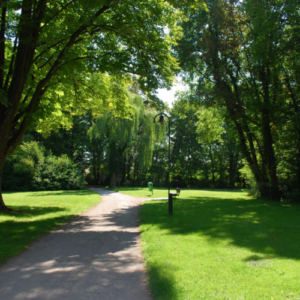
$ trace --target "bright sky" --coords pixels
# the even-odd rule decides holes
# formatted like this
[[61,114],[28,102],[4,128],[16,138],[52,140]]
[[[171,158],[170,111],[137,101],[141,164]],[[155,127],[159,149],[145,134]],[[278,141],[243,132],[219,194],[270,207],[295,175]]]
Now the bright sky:
[[184,86],[180,80],[181,79],[178,79],[178,83],[174,84],[172,88],[170,90],[164,89],[158,89],[158,93],[157,95],[162,101],[167,102],[168,106],[171,107],[172,107],[172,105],[175,100],[175,95],[176,91],[180,91],[187,90],[187,86]]

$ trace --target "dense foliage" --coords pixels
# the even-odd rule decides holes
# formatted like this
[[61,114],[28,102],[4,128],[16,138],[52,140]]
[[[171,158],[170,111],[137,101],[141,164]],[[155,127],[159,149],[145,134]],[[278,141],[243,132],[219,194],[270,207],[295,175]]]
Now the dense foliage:
[[233,128],[238,141],[240,151],[253,176],[262,196],[277,200],[281,198],[283,188],[294,189],[300,187],[300,135],[299,126],[300,122],[299,107],[300,103],[299,76],[299,41],[300,30],[299,17],[299,1],[256,1],[250,0],[240,1],[206,1],[208,10],[197,10],[189,14],[189,20],[182,23],[184,30],[184,37],[180,42],[176,50],[187,79],[191,85],[194,101],[198,103],[200,111],[211,109],[218,110],[227,126]]
[[59,156],[54,156],[51,152],[47,151],[35,141],[30,142],[24,142],[19,148],[7,161],[4,167],[2,189],[5,191],[24,191],[47,190],[72,190],[84,188],[84,181],[83,170],[78,168],[66,154]]
[[[147,181],[153,181],[156,186],[167,185],[169,159],[168,126],[153,125],[153,118],[163,106],[152,93],[156,88],[169,86],[175,72],[180,72],[190,89],[178,96],[173,108],[167,111],[170,116],[171,144],[171,185],[183,187],[240,188],[251,187],[252,193],[274,200],[299,197],[300,175],[300,109],[299,68],[300,0],[257,1],[253,0],[207,0],[205,6],[195,1],[84,1],[54,3],[41,0],[35,6],[34,1],[22,0],[15,6],[8,2],[3,5],[2,28],[0,83],[1,107],[0,169],[6,158],[17,145],[29,127],[35,141],[57,156],[65,155],[89,174],[86,179],[89,184],[122,185],[146,185]],[[30,173],[31,163],[26,166]],[[31,29],[26,34],[23,28]]]
[[164,133],[159,126],[153,124],[153,119],[155,115],[155,110],[145,107],[142,97],[133,93],[129,93],[128,97],[130,105],[130,114],[129,118],[116,118],[109,112],[103,114],[90,129],[88,133],[91,139],[96,139],[101,140],[102,146],[102,150],[103,164],[105,164],[109,172],[110,182],[110,187],[115,187],[117,183],[116,181],[118,176],[118,184],[124,184],[125,180],[130,180],[131,174],[131,166],[133,162],[138,165],[141,172],[146,172],[152,164],[152,159],[154,143]]
[[[15,0],[13,1],[0,1],[1,16],[0,37],[0,174],[1,176],[5,161],[21,141],[28,128],[38,126],[41,131],[48,132],[52,128],[58,128],[61,124],[70,128],[71,116],[83,114],[87,107],[92,108],[94,114],[100,114],[106,109],[111,109],[115,115],[127,116],[127,96],[125,89],[134,74],[141,88],[149,93],[158,87],[170,85],[174,71],[178,68],[177,60],[171,55],[171,45],[175,43],[180,35],[179,19],[184,16],[180,8],[198,1],[154,0],[141,1],[99,0],[60,1],[44,0]],[[5,211],[6,207],[1,196],[0,201],[0,209]]]

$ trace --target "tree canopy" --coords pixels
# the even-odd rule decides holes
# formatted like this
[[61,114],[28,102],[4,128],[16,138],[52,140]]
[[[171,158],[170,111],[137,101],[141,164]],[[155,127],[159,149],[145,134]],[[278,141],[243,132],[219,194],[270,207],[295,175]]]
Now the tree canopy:
[[140,170],[144,172],[151,168],[154,142],[158,140],[164,132],[160,126],[156,126],[153,122],[153,119],[156,113],[155,109],[145,108],[142,97],[136,94],[128,93],[128,97],[130,105],[130,115],[126,118],[115,117],[111,112],[107,112],[97,119],[95,123],[90,129],[88,133],[91,139],[96,138],[102,140],[106,140],[106,145],[104,145],[102,151],[105,152],[105,156],[108,162],[108,166],[112,179],[110,184],[111,188],[116,186],[116,173],[122,174],[122,181],[125,180],[126,167],[124,165],[130,156],[135,156],[139,165]]
[[[287,156],[289,161],[294,161],[294,168],[288,170],[300,185],[299,169],[300,165],[299,104],[299,68],[295,68],[295,63],[299,62],[299,47],[296,41],[299,36],[299,1],[231,1],[221,0],[219,1],[206,1],[208,10],[198,10],[188,15],[189,21],[183,21],[184,37],[176,48],[179,59],[186,76],[193,85],[197,85],[195,96],[199,98],[203,108],[217,107],[224,112],[224,118],[233,125],[238,137],[241,151],[257,182],[260,186],[262,195],[275,199],[280,199],[279,182],[287,174],[279,174],[278,166],[283,164],[287,166]],[[294,158],[287,154],[287,147],[294,150]]]
[[[123,86],[128,78],[126,74],[136,75],[141,89],[148,93],[155,88],[170,85],[174,71],[179,68],[176,60],[171,54],[171,45],[175,43],[180,35],[179,19],[183,17],[183,13],[178,7],[190,4],[197,4],[197,1],[165,1],[161,0],[133,1],[105,0],[66,0],[60,1],[34,0],[8,1],[1,1],[0,60],[0,173],[7,156],[15,149],[30,125],[41,124],[41,128],[50,128],[52,124],[57,126],[56,118],[68,124],[68,116],[79,112],[87,107],[93,107],[97,113],[105,108],[113,109],[114,113],[126,114],[126,97]],[[4,210],[5,206],[1,196],[0,205]]]
[[[253,0],[209,0],[205,2],[194,0],[179,1],[147,0],[143,1],[97,0],[69,0],[57,2],[48,0],[2,1],[0,5],[2,11],[0,31],[0,174],[7,157],[16,147],[28,129],[36,131],[33,135],[57,155],[66,154],[84,168],[91,167],[94,182],[100,182],[100,174],[121,174],[122,182],[141,183],[154,177],[163,185],[167,175],[168,149],[165,138],[156,143],[152,121],[155,111],[149,108],[162,108],[155,94],[157,88],[171,86],[173,75],[180,72],[190,87],[189,91],[181,94],[171,111],[171,146],[172,184],[179,182],[186,186],[226,187],[245,186],[244,178],[254,183],[264,197],[278,201],[286,190],[298,189],[300,182],[300,130],[299,47],[300,25],[299,20],[300,0],[257,1]],[[53,129],[58,130],[57,137],[71,144],[76,140],[74,147],[53,147]],[[75,132],[87,132],[89,127],[91,140],[85,137],[80,140],[73,136]],[[39,133],[50,136],[48,140],[40,138]],[[0,198],[0,209],[6,209]],[[74,129],[69,131],[74,121]]]

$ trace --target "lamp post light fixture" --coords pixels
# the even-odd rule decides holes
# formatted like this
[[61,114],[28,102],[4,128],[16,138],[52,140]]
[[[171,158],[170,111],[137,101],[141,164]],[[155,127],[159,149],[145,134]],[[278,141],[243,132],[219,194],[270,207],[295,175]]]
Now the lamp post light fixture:
[[[168,153],[168,197],[169,211],[169,215],[172,215],[173,213],[173,199],[171,194],[170,193],[170,118],[167,114],[163,113],[158,113],[154,118],[154,123],[158,123],[162,125],[165,123],[166,123],[165,117],[168,118],[168,138],[169,142]],[[157,122],[156,120],[159,115],[159,119]]]

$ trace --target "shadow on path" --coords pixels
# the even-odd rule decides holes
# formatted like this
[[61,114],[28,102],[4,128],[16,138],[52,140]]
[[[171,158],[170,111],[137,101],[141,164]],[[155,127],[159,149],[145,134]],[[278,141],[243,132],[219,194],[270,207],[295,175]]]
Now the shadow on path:
[[140,252],[140,245],[138,223],[139,208],[141,200],[126,196],[122,199],[122,195],[115,197],[117,193],[105,190],[103,201],[94,208],[80,216],[76,217],[69,223],[36,242],[20,255],[10,260],[5,265],[0,267],[0,290],[1,300],[28,299],[118,299],[126,300],[128,299],[151,300],[145,275],[145,271]]

